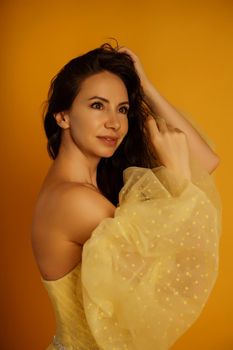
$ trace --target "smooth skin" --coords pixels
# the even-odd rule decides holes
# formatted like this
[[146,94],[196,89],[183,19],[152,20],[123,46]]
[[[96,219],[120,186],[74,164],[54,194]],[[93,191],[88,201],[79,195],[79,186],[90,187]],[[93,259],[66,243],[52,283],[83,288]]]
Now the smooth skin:
[[[32,235],[32,245],[34,253],[42,278],[49,280],[55,280],[61,278],[74,268],[81,260],[83,244],[90,238],[92,232],[105,217],[114,217],[115,207],[101,192],[98,188],[96,178],[96,172],[98,163],[102,157],[110,157],[118,148],[128,131],[127,111],[129,107],[127,89],[119,77],[107,71],[88,77],[84,82],[70,109],[54,116],[58,125],[62,128],[62,140],[58,156],[51,166],[39,192],[33,216]],[[187,141],[184,133],[173,128],[169,128],[164,120],[156,120],[149,116],[146,127],[150,140],[162,163],[170,169],[178,172],[183,176],[189,177],[190,173]],[[113,147],[106,146],[97,136],[111,135],[119,137],[117,144]],[[110,102],[106,102],[99,98],[88,100],[94,96],[103,97]]]

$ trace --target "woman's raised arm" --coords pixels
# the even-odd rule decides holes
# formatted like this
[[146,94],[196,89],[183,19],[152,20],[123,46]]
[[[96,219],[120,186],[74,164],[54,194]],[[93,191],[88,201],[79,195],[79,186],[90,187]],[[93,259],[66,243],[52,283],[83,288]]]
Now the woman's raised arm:
[[168,124],[173,127],[182,130],[187,136],[188,141],[190,150],[194,157],[198,159],[201,164],[208,173],[212,173],[219,163],[220,159],[218,156],[208,144],[188,119],[187,119],[170,103],[163,97],[148,78],[139,59],[137,55],[128,48],[123,46],[118,49],[119,52],[124,52],[130,55],[134,62],[135,68],[140,78],[142,87],[144,91],[145,95],[145,99],[150,106],[153,112],[157,115],[165,119]]

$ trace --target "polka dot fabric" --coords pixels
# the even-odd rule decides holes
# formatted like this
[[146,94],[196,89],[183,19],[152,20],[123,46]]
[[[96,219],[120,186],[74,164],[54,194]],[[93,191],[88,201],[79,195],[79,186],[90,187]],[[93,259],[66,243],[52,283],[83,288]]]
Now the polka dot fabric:
[[192,325],[200,315],[214,286],[218,273],[218,260],[219,240],[221,233],[221,217],[222,213],[221,200],[212,175],[208,174],[197,161],[191,158],[192,179],[190,180],[162,166],[151,169],[138,167],[130,167],[124,170],[124,184],[119,195],[119,202],[114,218],[105,218],[93,232],[91,238],[83,245],[81,277],[84,310],[89,327],[100,349],[107,350],[168,350]]

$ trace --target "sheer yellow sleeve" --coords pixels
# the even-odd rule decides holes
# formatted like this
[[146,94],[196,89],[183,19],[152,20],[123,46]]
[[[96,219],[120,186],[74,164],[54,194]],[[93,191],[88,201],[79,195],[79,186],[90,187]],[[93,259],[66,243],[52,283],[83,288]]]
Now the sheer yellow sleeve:
[[93,232],[92,237],[83,245],[81,276],[84,308],[88,324],[100,348],[104,350],[168,350],[176,341],[198,318],[214,286],[218,273],[218,253],[221,228],[221,200],[212,177],[192,159],[192,180],[179,176],[163,166],[152,168],[130,167],[124,170],[124,184],[119,195],[119,202],[114,218],[105,218]]

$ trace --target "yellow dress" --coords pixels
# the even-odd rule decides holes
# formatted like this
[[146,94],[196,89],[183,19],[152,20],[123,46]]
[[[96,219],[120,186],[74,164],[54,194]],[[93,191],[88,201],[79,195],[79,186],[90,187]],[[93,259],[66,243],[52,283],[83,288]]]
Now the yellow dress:
[[83,247],[82,262],[64,277],[54,281],[46,281],[42,279],[54,306],[57,325],[56,335],[47,350],[167,350],[190,328],[200,315],[214,286],[218,275],[219,243],[221,232],[221,220],[222,212],[221,199],[214,182],[213,176],[208,173],[191,157],[192,180],[187,179],[162,166],[153,168],[129,167],[123,171],[124,185],[119,194],[119,202],[113,218],[106,218],[98,225]]

